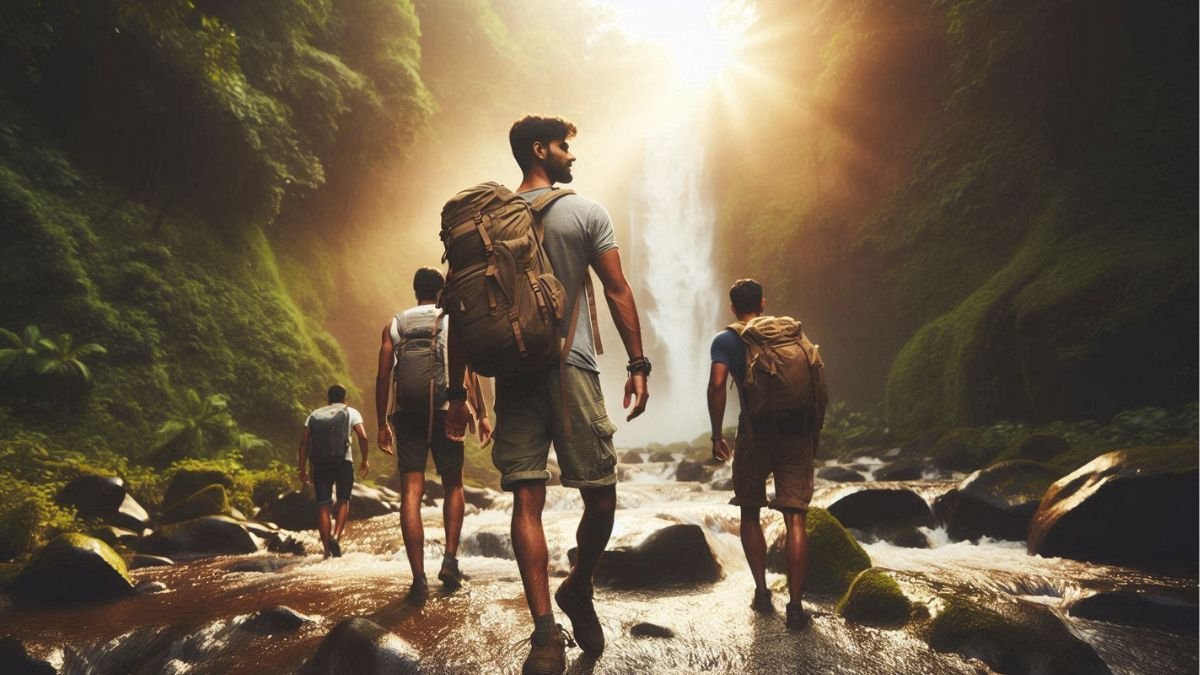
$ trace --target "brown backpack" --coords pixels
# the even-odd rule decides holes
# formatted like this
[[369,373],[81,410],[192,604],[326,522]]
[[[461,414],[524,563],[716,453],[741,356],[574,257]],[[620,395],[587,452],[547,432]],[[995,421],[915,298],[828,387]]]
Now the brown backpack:
[[542,247],[541,213],[558,199],[574,192],[553,188],[530,202],[503,186],[490,181],[462,190],[446,203],[441,214],[441,238],[445,247],[444,260],[449,262],[449,273],[439,304],[450,317],[450,329],[474,373],[488,377],[522,375],[559,364],[563,351],[559,334],[567,294]]
[[813,414],[818,430],[822,425],[828,398],[819,348],[804,335],[800,322],[788,317],[759,316],[744,324],[739,322],[727,327],[738,333],[746,346],[746,376],[741,385],[743,412],[752,417],[792,412]]

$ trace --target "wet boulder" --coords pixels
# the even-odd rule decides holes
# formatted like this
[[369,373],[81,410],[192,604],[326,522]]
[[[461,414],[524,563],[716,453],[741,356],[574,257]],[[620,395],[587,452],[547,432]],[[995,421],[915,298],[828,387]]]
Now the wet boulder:
[[641,622],[631,626],[629,632],[632,637],[668,639],[675,637],[675,632],[670,628],[647,622]]
[[1011,460],[998,463],[972,474],[959,483],[955,488],[937,498],[933,507],[934,515],[946,526],[947,534],[954,540],[976,540],[984,536],[999,539],[1021,541],[1026,539],[1030,522],[1047,488],[1061,476],[1061,471],[1045,464],[1023,460]]
[[673,454],[669,452],[660,450],[651,453],[648,460],[650,462],[654,462],[658,463],[663,462],[671,462],[675,461]]
[[717,479],[711,483],[711,489],[715,491],[733,491],[733,482],[731,478]]
[[929,454],[934,465],[941,469],[956,471],[973,471],[985,465],[1003,449],[986,442],[981,431],[977,429],[961,428],[949,431],[942,435],[930,449]]
[[494,532],[485,530],[472,532],[464,537],[462,541],[463,554],[475,556],[508,559],[515,559],[515,554],[513,550],[510,535],[506,532]]
[[316,529],[316,518],[317,510],[314,498],[309,490],[293,490],[280,495],[273,501],[269,503],[265,514],[260,514],[261,519],[272,522],[285,529],[295,531],[300,531]]
[[706,482],[711,479],[715,467],[687,459],[680,461],[676,469],[675,476],[676,481],[681,482]]
[[852,469],[840,466],[826,466],[817,471],[816,477],[835,482],[861,482],[865,481],[864,475]]
[[678,584],[708,583],[717,581],[721,576],[720,566],[701,527],[693,524],[678,524],[668,526],[651,534],[635,547],[610,549],[602,557],[595,575],[595,583],[600,586],[622,589],[647,588],[660,588]]
[[259,635],[271,635],[293,633],[305,625],[313,623],[314,619],[285,606],[278,606],[257,611],[238,626],[241,629]]
[[163,507],[168,508],[211,485],[219,485],[228,490],[234,487],[232,478],[222,471],[213,469],[185,469],[178,469],[170,478],[163,500]]
[[83,474],[68,482],[54,498],[57,503],[74,508],[80,517],[87,519],[98,519],[109,524],[139,533],[149,526],[150,518],[146,511],[125,489],[124,481],[120,477]]
[[464,500],[466,504],[472,505],[480,509],[485,510],[491,508],[495,503],[499,495],[497,492],[488,488],[477,488],[468,486],[464,486]]
[[147,567],[166,566],[172,566],[176,563],[170,558],[145,554],[134,554],[128,564],[128,569],[139,569]]
[[628,450],[620,455],[619,462],[627,464],[640,464],[645,462],[640,452],[633,450]]
[[265,574],[277,572],[296,564],[295,559],[276,556],[251,556],[246,558],[236,559],[224,566],[225,570],[232,572]]
[[216,515],[203,517],[163,527],[136,543],[135,548],[138,552],[171,557],[200,557],[218,555],[253,553],[259,549],[254,538],[243,524],[227,516]]
[[351,490],[350,509],[349,519],[354,520],[365,519],[393,513],[393,508],[390,503],[386,501],[378,491],[361,483],[355,482]]
[[896,488],[869,488],[850,493],[831,504],[828,510],[843,526],[870,532],[880,532],[900,526],[917,527],[934,525],[933,514],[925,500],[911,490]]
[[906,623],[911,610],[911,602],[903,593],[897,582],[883,571],[872,568],[858,574],[836,607],[838,613],[851,622],[880,627],[899,627]]
[[0,639],[0,672],[16,675],[53,675],[57,674],[57,669],[48,662],[34,657],[28,653],[24,644],[16,638],[7,636]]
[[1130,591],[1100,592],[1074,602],[1067,608],[1069,614],[1076,617],[1124,625],[1143,626],[1163,630],[1194,635],[1200,623],[1200,609],[1195,602],[1173,597]]
[[340,675],[386,673],[398,675],[418,675],[420,656],[414,647],[400,637],[365,618],[353,617],[339,622],[321,643],[314,655],[301,671],[308,675]]
[[998,673],[1064,673],[1085,675],[1110,673],[1109,669],[1091,646],[1074,636],[1047,607],[1026,603],[1008,602],[994,609],[952,597],[925,630],[925,640],[937,651],[957,653],[968,659],[979,659]]
[[67,603],[114,600],[134,594],[134,587],[123,559],[108,545],[98,539],[80,534],[71,533],[58,536],[36,553],[7,586],[8,594],[19,602],[35,603],[44,602]]
[[426,479],[424,483],[424,495],[433,499],[443,499],[445,495],[444,489],[440,481],[432,479]]
[[1195,506],[1200,498],[1200,475],[1195,445],[1176,445],[1139,448],[1109,452],[1055,482],[1046,492],[1030,524],[1027,545],[1031,554],[1113,564],[1194,576],[1200,552],[1196,535],[1200,522]]
[[1047,462],[1070,450],[1070,445],[1067,440],[1053,433],[1036,433],[1025,438],[1018,444],[1013,453],[1014,458],[1040,462]]
[[[806,518],[807,547],[809,556],[807,589],[817,595],[840,597],[859,573],[871,567],[871,561],[868,555],[840,522],[826,510],[814,507],[809,509]],[[768,567],[772,572],[786,573],[785,535],[781,533],[769,547],[767,561]]]
[[219,484],[211,484],[174,503],[163,512],[160,521],[165,524],[177,523],[206,516],[219,515],[230,515],[231,509],[225,487]]
[[126,546],[137,539],[139,534],[128,530],[110,525],[106,525],[95,528],[88,532],[88,535],[98,539],[113,547],[122,546]]
[[926,461],[918,458],[902,458],[883,466],[876,470],[873,477],[878,481],[906,481],[921,480],[926,466]]
[[149,595],[164,592],[168,590],[166,584],[160,581],[152,580],[146,580],[139,583],[135,587],[135,592],[140,595]]

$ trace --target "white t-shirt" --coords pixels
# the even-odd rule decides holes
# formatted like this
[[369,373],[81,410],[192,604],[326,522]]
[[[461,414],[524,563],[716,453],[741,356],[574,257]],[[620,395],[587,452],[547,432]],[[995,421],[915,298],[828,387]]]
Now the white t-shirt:
[[[349,416],[349,425],[350,431],[348,434],[349,441],[347,445],[345,460],[353,462],[353,439],[355,435],[353,431],[355,427],[364,423],[361,413],[352,407],[346,405],[345,407]],[[343,406],[342,402],[325,406],[314,411],[306,418],[305,427],[309,427],[310,423],[315,412],[329,408]]]

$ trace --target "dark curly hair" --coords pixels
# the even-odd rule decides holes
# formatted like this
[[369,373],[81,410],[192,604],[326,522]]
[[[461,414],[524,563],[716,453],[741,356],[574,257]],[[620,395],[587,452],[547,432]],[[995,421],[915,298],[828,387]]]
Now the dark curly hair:
[[413,288],[418,300],[436,300],[445,283],[445,279],[441,271],[435,268],[429,267],[422,267],[416,271],[413,280]]
[[548,117],[533,115],[527,115],[513,123],[509,133],[510,146],[514,157],[522,171],[528,173],[534,158],[532,145],[537,141],[546,145],[555,140],[565,140],[576,136],[577,129],[573,123],[561,117]]
[[736,312],[742,314],[757,312],[761,309],[763,296],[761,284],[751,278],[737,280],[730,289],[729,296]]

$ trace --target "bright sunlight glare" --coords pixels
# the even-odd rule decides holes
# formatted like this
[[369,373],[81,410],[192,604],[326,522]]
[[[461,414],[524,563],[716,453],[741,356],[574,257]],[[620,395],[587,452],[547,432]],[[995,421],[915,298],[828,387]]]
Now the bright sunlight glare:
[[759,18],[753,4],[747,0],[590,0],[595,4],[611,11],[613,22],[611,26],[632,40],[659,45],[665,48],[675,78],[684,85],[695,88],[706,87],[716,83],[738,65],[739,52],[748,31]]

